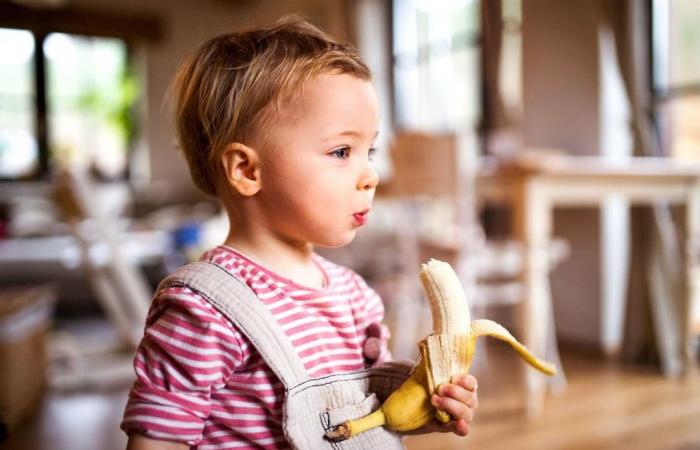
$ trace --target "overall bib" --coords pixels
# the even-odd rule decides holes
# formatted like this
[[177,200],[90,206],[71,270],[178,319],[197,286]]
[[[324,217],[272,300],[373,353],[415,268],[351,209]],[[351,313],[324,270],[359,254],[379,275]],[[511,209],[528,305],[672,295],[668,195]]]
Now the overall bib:
[[411,361],[386,363],[378,367],[353,372],[310,378],[291,342],[267,308],[245,283],[221,267],[211,262],[195,262],[181,268],[162,282],[157,290],[171,286],[186,286],[201,295],[230,320],[249,340],[285,387],[283,414],[283,429],[286,439],[293,448],[306,450],[337,449],[359,450],[364,449],[404,449],[401,436],[383,427],[375,428],[342,442],[332,442],[324,438],[324,434],[347,420],[362,417],[377,409],[388,395],[408,377],[413,366]]

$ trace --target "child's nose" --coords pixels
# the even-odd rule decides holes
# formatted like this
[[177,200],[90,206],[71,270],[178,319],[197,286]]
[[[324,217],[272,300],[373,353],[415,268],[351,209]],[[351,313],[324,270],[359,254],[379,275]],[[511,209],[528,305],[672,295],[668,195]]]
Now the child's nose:
[[376,188],[379,180],[377,172],[371,164],[368,164],[363,170],[358,180],[357,187],[358,190],[367,190]]

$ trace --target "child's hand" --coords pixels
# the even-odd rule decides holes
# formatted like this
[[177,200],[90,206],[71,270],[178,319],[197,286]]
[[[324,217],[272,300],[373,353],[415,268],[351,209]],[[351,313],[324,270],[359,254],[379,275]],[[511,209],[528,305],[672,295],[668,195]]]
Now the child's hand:
[[475,412],[478,406],[477,389],[477,381],[475,377],[466,374],[453,376],[450,383],[440,385],[431,399],[431,403],[438,409],[446,412],[454,419],[445,425],[433,420],[427,431],[452,432],[461,436],[466,436],[470,430],[470,425],[474,417]]

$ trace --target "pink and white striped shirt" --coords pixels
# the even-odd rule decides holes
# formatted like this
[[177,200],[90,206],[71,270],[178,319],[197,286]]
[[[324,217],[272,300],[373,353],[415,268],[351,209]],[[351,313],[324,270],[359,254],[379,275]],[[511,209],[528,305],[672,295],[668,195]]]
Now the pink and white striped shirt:
[[[199,449],[244,448],[288,448],[282,429],[282,411],[284,387],[248,340],[221,314],[200,295],[185,287],[170,287],[158,292],[150,309],[143,339],[138,347],[134,363],[136,380],[130,392],[121,428],[128,433],[139,433],[154,439],[186,443]],[[377,360],[367,360],[362,351],[369,337],[375,336],[384,313],[380,298],[356,273],[314,254],[314,259],[325,275],[324,288],[318,289],[302,286],[275,273],[226,246],[219,246],[204,254],[201,259],[216,263],[244,281],[267,307],[291,341],[311,378],[337,373],[355,371],[390,358],[386,346],[387,332],[382,333],[382,350]]]

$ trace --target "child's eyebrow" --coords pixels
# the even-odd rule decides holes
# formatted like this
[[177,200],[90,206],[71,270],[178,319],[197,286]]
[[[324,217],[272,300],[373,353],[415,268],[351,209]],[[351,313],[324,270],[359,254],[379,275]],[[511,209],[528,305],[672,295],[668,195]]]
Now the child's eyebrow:
[[[351,130],[346,130],[341,132],[330,136],[323,140],[330,140],[337,137],[362,137],[362,133],[357,131]],[[376,139],[380,131],[376,131],[372,139]]]

